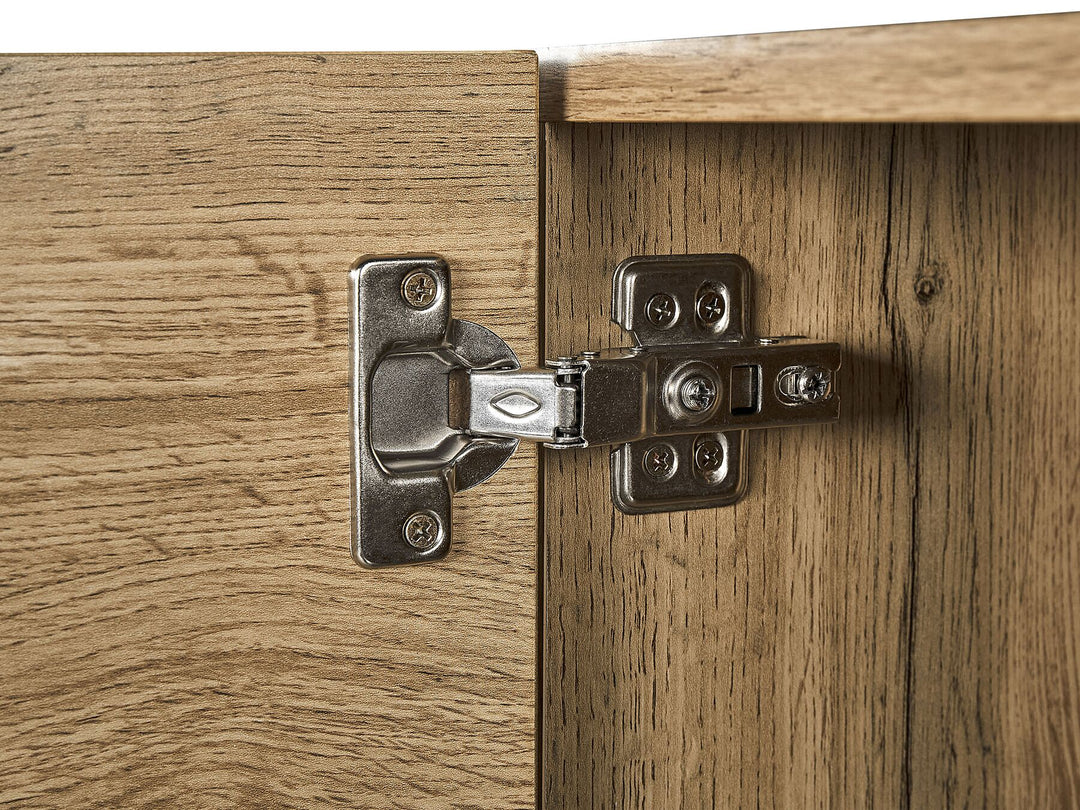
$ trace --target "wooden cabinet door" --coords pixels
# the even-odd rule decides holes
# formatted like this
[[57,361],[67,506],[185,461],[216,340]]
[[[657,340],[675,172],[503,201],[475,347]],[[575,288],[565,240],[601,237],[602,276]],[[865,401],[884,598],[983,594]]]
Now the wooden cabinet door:
[[346,272],[361,254],[423,251],[443,254],[455,269],[454,314],[494,328],[526,362],[537,359],[537,58],[531,53],[395,55],[15,57],[0,60],[0,674],[0,801],[57,806],[195,805],[521,808],[534,802],[537,531],[535,455],[524,449],[483,489],[456,497],[455,551],[439,565],[370,572],[350,560]]

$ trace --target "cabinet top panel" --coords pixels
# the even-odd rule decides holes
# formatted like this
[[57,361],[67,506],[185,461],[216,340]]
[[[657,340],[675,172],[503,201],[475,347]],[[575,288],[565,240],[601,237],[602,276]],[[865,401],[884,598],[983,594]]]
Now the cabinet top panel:
[[938,121],[943,122],[1080,121],[1080,13],[1059,14],[736,36],[549,49],[541,52],[541,117],[548,121],[837,121]]

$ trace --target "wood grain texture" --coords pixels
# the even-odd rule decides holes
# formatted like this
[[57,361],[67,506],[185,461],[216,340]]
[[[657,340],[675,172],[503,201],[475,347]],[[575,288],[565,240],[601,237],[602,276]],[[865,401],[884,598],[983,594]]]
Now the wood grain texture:
[[913,121],[1080,121],[1080,13],[675,40],[541,50],[541,118],[546,121],[730,122],[841,121],[876,122]]
[[1080,597],[1080,336],[1077,326],[1080,201],[1080,128],[1062,125],[558,125],[545,127],[547,355],[623,342],[609,318],[611,272],[629,255],[731,251],[747,256],[754,270],[753,323],[759,334],[803,333],[839,341],[845,350],[840,425],[760,432],[751,439],[750,495],[731,509],[627,517],[610,506],[606,449],[545,454],[543,785],[545,807],[1071,807],[1080,802]]
[[9,58],[0,62],[0,566],[1,801],[56,806],[196,805],[520,808],[533,805],[536,647],[536,456],[523,451],[488,484],[457,499],[454,550],[444,564],[372,573],[349,560],[349,479],[347,411],[347,269],[360,254],[426,251],[443,254],[455,270],[454,313],[496,329],[527,362],[536,356],[537,155],[535,55],[152,56]]

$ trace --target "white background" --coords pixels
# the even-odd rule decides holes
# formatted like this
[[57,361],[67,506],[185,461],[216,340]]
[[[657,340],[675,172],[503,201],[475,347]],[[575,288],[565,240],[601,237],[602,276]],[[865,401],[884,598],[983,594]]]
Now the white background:
[[83,0],[79,2],[7,1],[0,17],[0,52],[76,51],[315,50],[404,50],[539,49],[550,46],[865,25],[1078,10],[1079,0],[936,0],[912,0],[902,3],[877,4],[822,0],[743,0],[737,3],[682,0],[626,0],[617,3],[582,0],[513,0],[474,2],[414,0],[356,0],[351,3],[304,0],[254,3],[223,0]]

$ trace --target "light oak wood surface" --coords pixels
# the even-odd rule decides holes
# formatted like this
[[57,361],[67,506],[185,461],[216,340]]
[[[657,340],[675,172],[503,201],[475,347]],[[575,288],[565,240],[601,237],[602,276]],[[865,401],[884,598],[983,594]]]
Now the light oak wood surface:
[[490,483],[456,498],[455,548],[442,564],[376,572],[360,570],[349,558],[349,451],[347,415],[347,269],[363,253],[436,252],[446,256],[455,273],[454,314],[496,329],[527,363],[536,361],[537,227],[536,57],[530,53],[436,55],[10,57],[0,60],[0,588],[0,801],[50,806],[184,806],[527,807],[535,800],[536,457],[525,448]]
[[541,50],[541,116],[544,121],[714,121],[718,122],[857,121],[1080,121],[1080,13],[1061,14],[675,40]]
[[607,449],[545,454],[543,781],[545,807],[689,808],[694,807],[1075,807],[1080,801],[1080,349],[1078,274],[1080,259],[1080,130],[1065,125],[556,125],[545,127],[547,355],[618,344],[624,336],[609,320],[611,272],[629,255],[729,251],[744,254],[753,267],[752,320],[759,334],[806,333],[844,346],[841,424],[758,433],[751,442],[749,495],[734,508],[647,516],[623,516],[610,504]]

